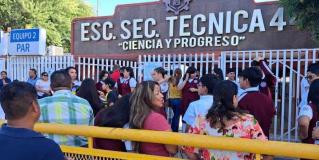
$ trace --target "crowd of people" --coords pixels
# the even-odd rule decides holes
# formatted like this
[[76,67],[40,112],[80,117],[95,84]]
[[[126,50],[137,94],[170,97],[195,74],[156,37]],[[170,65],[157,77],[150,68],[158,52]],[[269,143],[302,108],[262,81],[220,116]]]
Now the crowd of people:
[[[236,76],[234,67],[226,70],[227,77],[223,77],[222,69],[215,68],[212,72],[201,76],[195,66],[189,66],[184,74],[180,68],[175,69],[171,75],[162,67],[155,68],[152,73],[152,80],[137,82],[132,67],[122,67],[115,65],[112,72],[101,71],[98,82],[89,78],[79,82],[76,67],[71,67],[53,72],[50,76],[47,72],[40,73],[41,78],[37,78],[37,72],[34,68],[29,70],[29,78],[26,82],[10,81],[5,71],[1,71],[0,90],[0,102],[7,121],[0,130],[0,139],[6,146],[0,145],[0,152],[10,159],[42,159],[65,159],[58,145],[86,147],[89,143],[85,137],[48,134],[44,136],[32,130],[36,122],[78,125],[138,129],[173,132],[182,132],[192,134],[200,134],[210,136],[222,136],[238,138],[256,139],[265,141],[269,139],[272,120],[276,111],[274,106],[272,93],[278,78],[274,76],[267,64],[266,60],[258,56],[252,63],[252,67],[245,68]],[[169,157],[174,156],[179,150],[190,159],[254,159],[254,154],[228,151],[223,151],[183,146],[94,138],[94,147],[100,149],[128,152],[132,152]],[[307,103],[301,106],[299,115],[300,135],[303,143],[315,143],[316,138],[319,138],[319,128],[316,128],[316,123],[319,119],[319,62],[309,65],[306,78],[310,84]],[[262,159],[271,159],[271,156],[264,155]],[[22,154],[5,154],[16,152]],[[23,150],[19,149],[23,146]]]

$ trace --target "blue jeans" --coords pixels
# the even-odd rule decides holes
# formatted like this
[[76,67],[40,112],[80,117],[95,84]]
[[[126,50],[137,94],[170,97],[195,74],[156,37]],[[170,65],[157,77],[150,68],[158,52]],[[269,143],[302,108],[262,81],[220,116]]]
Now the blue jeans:
[[169,99],[169,104],[172,108],[174,113],[174,115],[172,119],[171,127],[173,131],[174,132],[178,132],[179,126],[179,122],[181,114],[180,111],[181,99],[177,98],[178,99]]

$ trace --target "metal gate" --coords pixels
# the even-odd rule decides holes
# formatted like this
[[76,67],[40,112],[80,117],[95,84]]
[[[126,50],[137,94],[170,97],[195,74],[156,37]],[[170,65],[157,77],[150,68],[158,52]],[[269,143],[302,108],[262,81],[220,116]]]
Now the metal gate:
[[199,71],[201,75],[209,73],[216,67],[221,68],[224,72],[225,76],[227,67],[236,68],[236,76],[240,70],[250,66],[253,59],[257,56],[261,55],[267,58],[271,69],[278,79],[273,93],[274,97],[273,101],[275,105],[277,113],[274,118],[273,122],[272,133],[269,139],[284,141],[298,141],[298,130],[297,115],[301,98],[301,81],[304,77],[309,64],[319,61],[319,49],[302,49],[280,50],[266,50],[244,51],[229,51],[210,53],[180,54],[156,55],[139,55],[138,61],[131,61],[86,57],[77,57],[75,60],[73,56],[13,56],[7,58],[6,66],[9,78],[24,81],[28,78],[28,72],[30,68],[36,68],[40,74],[42,71],[50,72],[70,66],[76,66],[78,70],[78,74],[80,81],[88,77],[98,81],[98,75],[101,70],[111,71],[115,63],[121,66],[129,66],[133,68],[137,80],[142,78],[137,75],[142,75],[143,67],[147,62],[161,62],[167,71],[173,70],[174,66],[180,67],[195,66]]
[[113,71],[113,68],[115,64],[116,64],[122,67],[123,66],[128,66],[132,67],[135,74],[134,74],[136,79],[137,75],[137,67],[138,69],[137,62],[135,61],[120,60],[114,59],[97,58],[87,57],[78,57],[76,62],[75,65],[78,71],[78,78],[79,80],[83,80],[87,78],[92,78],[92,79],[97,81],[99,80],[98,78],[99,74],[102,70],[109,71]]
[[200,76],[207,73],[211,73],[212,70],[216,67],[220,68],[221,64],[220,55],[221,54],[212,52],[213,53],[206,53],[184,54],[175,54],[159,55],[161,54],[155,55],[139,55],[138,64],[138,74],[141,75],[143,74],[143,66],[148,63],[153,62],[158,62],[162,63],[162,67],[171,75],[174,73],[172,73],[175,68],[180,68],[184,71],[185,71],[187,67],[192,66],[196,67],[199,70]]
[[28,73],[29,69],[33,68],[37,70],[39,76],[42,72],[47,72],[50,74],[56,70],[63,69],[67,67],[75,65],[74,64],[74,59],[72,55],[66,55],[64,56],[11,56],[7,58],[6,68],[8,75],[8,77],[12,79],[13,80],[26,81],[29,77]]
[[273,92],[274,97],[273,101],[275,105],[276,111],[277,111],[273,121],[272,133],[269,138],[273,140],[288,141],[298,141],[298,125],[297,121],[298,107],[300,103],[301,99],[301,87],[300,87],[302,78],[306,75],[306,72],[309,64],[319,61],[319,49],[293,49],[291,50],[267,50],[245,51],[226,51],[221,53],[221,67],[224,72],[224,76],[227,67],[236,69],[236,78],[240,69],[244,69],[251,66],[251,63],[254,58],[258,56],[262,56],[269,60],[269,66],[278,79],[275,86],[274,93]]

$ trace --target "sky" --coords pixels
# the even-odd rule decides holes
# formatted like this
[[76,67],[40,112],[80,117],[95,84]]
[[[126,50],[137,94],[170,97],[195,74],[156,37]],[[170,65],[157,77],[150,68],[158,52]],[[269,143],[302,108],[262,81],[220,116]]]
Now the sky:
[[96,16],[97,1],[99,1],[99,5],[98,16],[106,16],[113,15],[115,8],[117,5],[122,4],[140,3],[145,2],[150,2],[159,1],[157,0],[83,0],[85,1],[90,4],[91,4],[94,9]]
[[[83,0],[86,2],[90,4],[94,9],[95,15],[97,15],[97,1],[99,2],[98,12],[98,16],[106,16],[113,15],[115,8],[117,5],[122,4],[140,3],[145,2],[152,2],[157,1],[159,0]],[[257,2],[274,1],[278,1],[276,0],[254,0]]]

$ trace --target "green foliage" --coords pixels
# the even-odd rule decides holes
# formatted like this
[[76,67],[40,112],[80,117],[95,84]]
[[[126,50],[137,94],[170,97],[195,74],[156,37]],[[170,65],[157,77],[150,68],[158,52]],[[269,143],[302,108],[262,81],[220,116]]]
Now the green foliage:
[[21,28],[25,28],[26,25],[30,25],[35,28],[38,27],[46,29],[47,35],[47,44],[50,45],[62,46],[64,48],[65,52],[69,52],[70,48],[70,42],[71,22],[73,18],[80,17],[84,17],[93,15],[93,11],[91,7],[82,1],[84,0],[0,0],[0,29],[5,29],[10,26],[12,29]]
[[313,38],[318,42],[319,42],[319,0],[280,0],[280,2],[285,9],[285,10],[289,17],[294,18],[296,23],[299,28],[304,30],[309,31],[313,34]]

